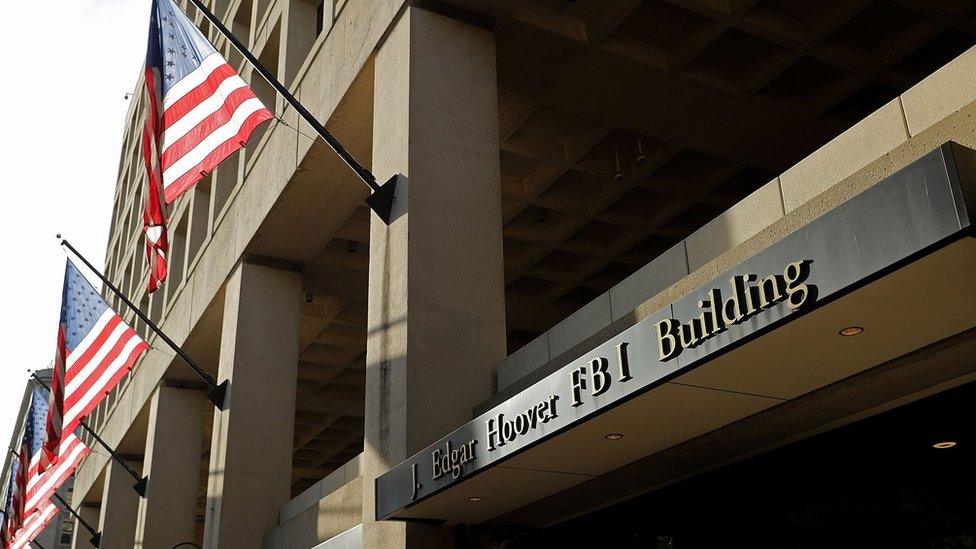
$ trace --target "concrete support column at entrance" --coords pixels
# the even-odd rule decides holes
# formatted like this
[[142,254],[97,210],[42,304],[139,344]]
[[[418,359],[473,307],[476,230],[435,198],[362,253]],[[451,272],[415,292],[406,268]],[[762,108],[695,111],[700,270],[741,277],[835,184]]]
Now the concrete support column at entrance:
[[[94,549],[94,546],[90,542],[92,535],[84,526],[75,519],[75,524],[71,548],[74,549]],[[97,529],[99,523],[100,513],[100,507],[96,505],[83,504],[77,510],[78,514],[90,525]]]
[[204,535],[204,547],[226,549],[261,548],[264,534],[277,525],[279,508],[290,498],[292,456],[298,357],[299,313],[302,277],[299,272],[243,262],[236,267],[226,284],[219,366],[219,380],[230,379],[227,411],[215,411],[211,446]]
[[[132,488],[135,481],[129,473],[115,460],[110,460],[105,469],[102,500],[99,522],[99,529],[102,533],[100,549],[129,549],[134,546],[137,518],[141,498]],[[129,465],[138,472],[142,467],[141,463],[129,461]]]
[[144,549],[169,549],[180,542],[194,541],[205,411],[209,403],[202,391],[160,386],[152,396],[144,466],[144,472],[150,477],[147,498],[140,500],[135,546]]
[[373,169],[380,182],[400,171],[410,180],[398,187],[392,223],[388,228],[374,214],[371,221],[369,274],[364,485],[364,548],[447,547],[454,545],[452,529],[374,520],[374,478],[471,418],[472,408],[492,395],[494,369],[506,355],[496,70],[493,32],[408,5],[375,55]]

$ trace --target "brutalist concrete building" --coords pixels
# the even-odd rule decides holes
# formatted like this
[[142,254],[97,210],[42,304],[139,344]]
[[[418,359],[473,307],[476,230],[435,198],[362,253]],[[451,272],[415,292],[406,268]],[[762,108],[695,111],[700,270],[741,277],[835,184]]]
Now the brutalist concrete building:
[[971,420],[976,370],[976,48],[976,20],[971,2],[914,0],[827,2],[764,0],[441,0],[214,0],[209,6],[380,181],[402,173],[389,226],[365,207],[366,188],[193,8],[188,11],[279,117],[171,208],[171,278],[159,292],[147,296],[141,217],[145,178],[140,149],[145,98],[133,97],[125,132],[107,252],[107,275],[218,381],[230,380],[229,408],[215,412],[193,372],[118,303],[154,347],[91,419],[105,440],[150,479],[147,499],[137,497],[122,469],[94,451],[77,471],[72,502],[104,530],[102,547],[172,548],[181,542],[223,548],[622,547],[970,547],[974,542],[976,438]]

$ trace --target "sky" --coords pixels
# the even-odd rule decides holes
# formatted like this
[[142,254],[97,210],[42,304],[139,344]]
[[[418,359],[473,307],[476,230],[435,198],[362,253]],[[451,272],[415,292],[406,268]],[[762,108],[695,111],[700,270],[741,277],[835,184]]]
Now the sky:
[[5,2],[0,45],[4,60],[0,81],[0,102],[3,112],[0,140],[0,164],[5,195],[0,220],[0,313],[0,439],[6,445],[10,440],[29,370],[47,367],[54,355],[65,257],[55,235],[61,233],[100,269],[104,262],[127,105],[125,93],[133,91],[144,60],[150,0],[51,0],[47,2],[27,1]]

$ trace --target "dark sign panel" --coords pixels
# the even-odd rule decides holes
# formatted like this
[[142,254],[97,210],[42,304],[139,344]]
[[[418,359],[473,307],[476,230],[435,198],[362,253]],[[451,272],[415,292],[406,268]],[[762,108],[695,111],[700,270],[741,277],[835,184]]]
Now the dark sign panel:
[[473,474],[655,386],[811,308],[831,300],[962,234],[970,226],[951,146],[945,145],[829,212],[689,294],[614,337],[403,462],[376,480],[377,517],[390,518],[399,510],[448,487]]

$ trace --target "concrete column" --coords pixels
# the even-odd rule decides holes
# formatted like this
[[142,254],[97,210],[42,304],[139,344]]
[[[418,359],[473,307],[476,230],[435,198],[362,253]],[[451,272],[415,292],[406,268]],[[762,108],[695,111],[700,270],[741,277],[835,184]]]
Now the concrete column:
[[375,65],[373,169],[380,181],[399,171],[408,176],[409,182],[398,187],[392,225],[387,227],[373,215],[370,236],[364,483],[364,547],[383,548],[452,546],[451,529],[374,521],[374,478],[421,448],[470,419],[473,406],[492,396],[494,367],[506,356],[496,74],[493,33],[411,6],[406,8],[377,53]]
[[[138,512],[141,499],[132,487],[135,481],[129,473],[115,460],[110,460],[105,469],[102,500],[99,522],[99,529],[102,533],[100,549],[132,549],[134,542]],[[130,466],[138,472],[143,467],[139,462],[129,462]]]
[[290,497],[291,474],[298,354],[298,328],[302,278],[299,272],[246,263],[236,266],[226,285],[218,380],[230,379],[228,410],[215,412],[210,457],[204,547],[226,549],[260,548],[264,534],[277,525],[278,510]]
[[[94,547],[90,542],[92,535],[84,526],[75,519],[75,524],[71,548],[74,549],[94,549]],[[100,507],[96,505],[83,504],[77,511],[84,520],[97,529],[99,523],[100,511]]]
[[150,477],[147,498],[140,500],[135,547],[142,549],[168,549],[181,542],[194,541],[195,534],[197,502],[200,477],[204,415],[209,402],[201,391],[160,386],[152,395],[144,467],[144,472]]

